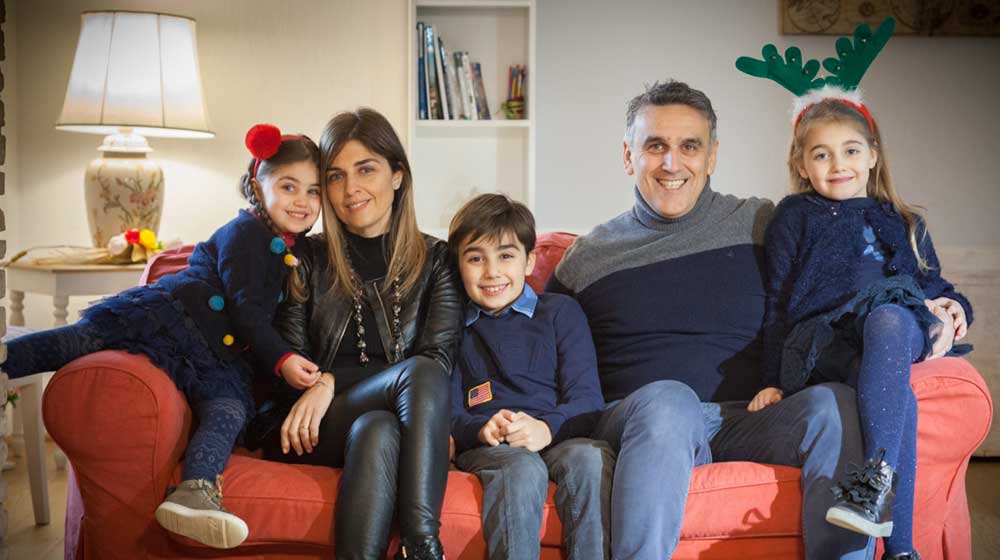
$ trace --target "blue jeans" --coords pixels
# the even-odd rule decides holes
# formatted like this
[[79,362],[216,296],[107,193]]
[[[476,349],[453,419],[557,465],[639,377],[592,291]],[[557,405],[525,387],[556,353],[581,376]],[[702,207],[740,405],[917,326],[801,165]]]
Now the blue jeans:
[[456,458],[456,465],[463,470],[478,475],[483,488],[483,507],[482,522],[490,560],[515,559],[537,559],[540,554],[540,536],[543,510],[550,478],[556,483],[555,504],[563,526],[563,545],[569,560],[596,560],[610,558],[609,528],[611,483],[614,467],[614,455],[606,442],[576,437],[562,442],[539,453],[502,444],[496,447],[482,447],[466,451]]
[[592,437],[607,441],[618,455],[614,474],[611,519],[612,558],[661,560],[672,555],[679,541],[692,468],[714,461],[748,461],[801,467],[803,537],[807,559],[829,559],[860,560],[872,556],[875,541],[825,522],[825,512],[834,502],[830,487],[849,462],[862,463],[863,448],[854,391],[846,385],[832,383],[812,386],[756,413],[746,411],[747,402],[702,403],[692,389],[678,381],[658,381],[643,386],[625,398],[607,406]]

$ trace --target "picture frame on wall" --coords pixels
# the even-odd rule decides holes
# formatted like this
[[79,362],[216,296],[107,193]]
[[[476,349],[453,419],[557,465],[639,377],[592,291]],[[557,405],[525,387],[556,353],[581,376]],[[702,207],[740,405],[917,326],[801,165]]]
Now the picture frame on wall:
[[858,24],[867,23],[874,28],[887,17],[892,16],[897,20],[895,34],[933,36],[1000,36],[1000,0],[781,0],[780,5],[780,25],[782,35],[851,35]]

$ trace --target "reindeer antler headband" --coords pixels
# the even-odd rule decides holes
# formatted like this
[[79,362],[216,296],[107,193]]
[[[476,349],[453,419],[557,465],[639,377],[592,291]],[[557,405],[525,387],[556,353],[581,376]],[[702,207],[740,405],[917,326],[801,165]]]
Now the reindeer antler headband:
[[823,100],[832,99],[845,103],[859,110],[864,116],[874,133],[874,124],[869,112],[862,102],[860,93],[857,88],[866,71],[892,35],[896,21],[891,17],[884,20],[873,34],[868,24],[860,24],[855,28],[853,42],[847,37],[838,38],[835,45],[838,58],[826,58],[821,65],[832,75],[816,79],[821,63],[812,58],[804,63],[800,49],[794,46],[787,48],[783,59],[773,44],[766,44],[762,50],[763,61],[745,56],[737,59],[736,64],[737,69],[752,76],[770,79],[776,82],[796,96],[794,111],[794,127],[796,128],[804,111]]

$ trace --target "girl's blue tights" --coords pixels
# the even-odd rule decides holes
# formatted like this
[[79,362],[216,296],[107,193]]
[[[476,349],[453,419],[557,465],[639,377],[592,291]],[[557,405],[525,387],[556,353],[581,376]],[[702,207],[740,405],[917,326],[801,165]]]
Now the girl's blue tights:
[[73,324],[49,330],[29,334],[13,339],[7,343],[7,359],[0,367],[5,372],[13,379],[41,372],[55,371],[78,357],[105,349],[106,345],[105,336],[85,318]]
[[865,320],[863,332],[863,356],[857,379],[847,381],[856,387],[859,411],[867,458],[874,458],[880,449],[885,449],[885,461],[894,468],[899,477],[893,509],[893,534],[884,540],[887,553],[892,554],[912,551],[912,528],[916,456],[917,404],[910,385],[910,366],[923,357],[925,338],[913,313],[899,305],[887,304],[874,308]]

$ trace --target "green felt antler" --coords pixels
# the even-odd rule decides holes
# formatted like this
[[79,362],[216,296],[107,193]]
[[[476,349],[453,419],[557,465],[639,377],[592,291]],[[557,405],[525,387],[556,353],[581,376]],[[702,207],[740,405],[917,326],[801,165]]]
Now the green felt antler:
[[737,59],[736,64],[737,69],[752,76],[771,79],[797,96],[801,96],[813,90],[821,88],[825,83],[823,79],[813,79],[821,66],[817,60],[810,60],[803,65],[801,52],[799,48],[793,46],[786,49],[784,59],[779,55],[776,47],[772,44],[766,44],[762,50],[762,60],[744,56]]
[[823,62],[823,67],[833,75],[824,79],[827,84],[838,86],[846,90],[856,89],[866,71],[892,35],[895,25],[895,20],[890,16],[884,20],[873,34],[868,24],[861,24],[854,30],[854,42],[845,37],[839,38],[835,43],[838,58],[826,58]]

